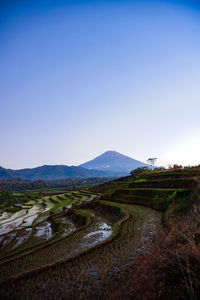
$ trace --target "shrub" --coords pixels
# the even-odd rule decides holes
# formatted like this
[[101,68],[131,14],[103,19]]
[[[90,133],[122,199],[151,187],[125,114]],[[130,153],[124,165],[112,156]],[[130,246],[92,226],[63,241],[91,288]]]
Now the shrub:
[[135,267],[133,277],[133,282],[126,296],[135,299],[187,299],[196,300],[200,298],[200,215],[200,209],[199,204],[193,206],[193,209],[178,222],[170,228],[164,228],[159,234],[155,240],[154,246],[146,256],[142,255],[135,261]]
[[6,212],[17,212],[22,209],[21,208],[21,207],[16,206],[14,207],[10,207],[6,209]]

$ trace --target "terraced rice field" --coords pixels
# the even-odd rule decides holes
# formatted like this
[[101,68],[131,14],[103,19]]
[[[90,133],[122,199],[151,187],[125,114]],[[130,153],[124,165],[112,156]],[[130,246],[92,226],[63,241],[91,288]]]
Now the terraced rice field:
[[[148,252],[154,240],[155,234],[159,231],[162,217],[168,217],[174,213],[180,213],[192,205],[196,194],[190,192],[199,183],[197,179],[185,174],[178,173],[178,178],[174,177],[170,178],[167,174],[150,175],[145,177],[146,181],[135,182],[129,177],[114,181],[98,187],[94,193],[84,190],[56,195],[44,196],[39,199],[25,203],[21,210],[15,213],[4,212],[0,217],[0,299],[45,299],[73,299],[124,299],[124,291],[132,284],[131,279],[134,272],[134,261],[139,254]],[[97,192],[101,192],[101,199]],[[149,208],[153,206],[156,210]]]
[[[0,217],[0,258],[10,255],[16,252],[21,252],[25,248],[34,246],[55,238],[59,235],[65,236],[72,231],[76,229],[76,227],[70,219],[64,221],[61,218],[60,223],[62,225],[62,232],[56,228],[54,220],[56,215],[66,213],[72,206],[75,207],[85,200],[90,201],[97,196],[90,194],[84,195],[77,193],[77,196],[74,196],[74,193],[66,193],[62,195],[43,197],[34,201],[30,201],[25,204],[20,211],[13,213],[4,212]],[[58,219],[56,223],[59,223]]]
[[[86,220],[85,224],[75,228],[67,235],[60,235],[49,241],[45,244],[41,244],[30,250],[24,250],[23,256],[17,252],[13,252],[9,255],[2,257],[0,269],[1,271],[1,296],[6,299],[38,299],[39,294],[41,299],[99,299],[109,295],[114,292],[119,283],[127,281],[132,268],[135,256],[140,252],[149,250],[144,246],[146,242],[149,246],[160,221],[160,213],[140,206],[102,201],[99,205],[88,204],[84,207],[75,209],[76,214],[84,216]],[[63,223],[63,215],[54,216],[58,223]],[[145,240],[140,240],[142,235]]]

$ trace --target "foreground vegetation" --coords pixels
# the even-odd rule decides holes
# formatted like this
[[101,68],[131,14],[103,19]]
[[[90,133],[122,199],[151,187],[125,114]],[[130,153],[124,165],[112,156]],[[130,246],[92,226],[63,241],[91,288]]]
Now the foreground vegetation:
[[0,219],[1,234],[0,271],[0,295],[2,299],[59,299],[196,299],[200,299],[200,259],[199,190],[200,170],[196,168],[182,169],[158,172],[142,172],[106,183],[94,188],[49,195],[36,194],[28,199],[25,194],[21,195],[24,200],[18,208],[19,212],[9,212],[7,207],[2,207],[2,215]]

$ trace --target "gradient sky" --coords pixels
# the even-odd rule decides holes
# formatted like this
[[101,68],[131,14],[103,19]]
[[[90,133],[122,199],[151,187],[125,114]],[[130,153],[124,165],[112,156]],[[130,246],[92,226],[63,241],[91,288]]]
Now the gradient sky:
[[199,1],[64,1],[33,0],[20,1],[5,0],[0,2],[0,108],[1,112],[0,123],[0,166],[15,169],[50,164],[78,165],[108,150],[114,150],[145,162],[149,157],[158,157],[158,165],[178,163],[185,165],[200,164],[200,6]]

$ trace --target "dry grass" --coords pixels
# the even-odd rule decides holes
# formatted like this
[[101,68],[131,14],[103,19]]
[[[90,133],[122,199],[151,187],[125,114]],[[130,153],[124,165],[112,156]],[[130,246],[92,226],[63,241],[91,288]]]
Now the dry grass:
[[164,228],[158,235],[154,246],[147,255],[143,257],[139,257],[135,263],[135,268],[133,276],[133,282],[127,294],[127,298],[134,299],[142,299],[146,300],[159,299],[184,299],[195,300],[200,299],[200,204],[198,200],[197,202],[186,216],[182,217],[178,222],[169,228]]

